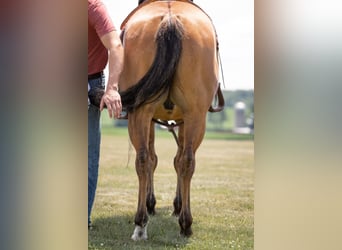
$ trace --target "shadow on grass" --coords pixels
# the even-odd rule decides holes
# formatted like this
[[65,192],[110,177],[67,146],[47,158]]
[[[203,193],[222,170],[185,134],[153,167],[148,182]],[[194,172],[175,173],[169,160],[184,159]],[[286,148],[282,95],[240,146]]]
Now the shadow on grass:
[[176,249],[183,248],[188,242],[187,238],[180,236],[180,229],[178,223],[178,218],[171,215],[171,207],[158,207],[155,216],[149,216],[149,220],[147,229],[148,239],[145,241],[140,241],[134,242],[131,238],[135,225],[134,224],[134,214],[127,214],[110,217],[95,218],[92,225],[94,225],[93,229],[88,232],[88,249]]

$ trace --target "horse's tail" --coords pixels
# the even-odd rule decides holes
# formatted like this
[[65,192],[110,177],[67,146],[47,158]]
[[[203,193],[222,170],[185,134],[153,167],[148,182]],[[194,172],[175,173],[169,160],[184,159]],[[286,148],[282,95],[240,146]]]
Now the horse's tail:
[[170,15],[164,17],[159,26],[156,36],[156,44],[157,46],[155,58],[151,66],[145,76],[141,79],[133,86],[121,93],[121,98],[123,107],[126,108],[127,112],[131,112],[138,108],[146,103],[150,103],[155,101],[165,93],[168,93],[172,83],[182,51],[182,45],[183,29],[182,25],[176,16]]

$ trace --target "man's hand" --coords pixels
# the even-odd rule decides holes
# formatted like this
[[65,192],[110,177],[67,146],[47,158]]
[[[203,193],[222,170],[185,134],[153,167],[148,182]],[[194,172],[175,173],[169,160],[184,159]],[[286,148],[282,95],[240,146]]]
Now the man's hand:
[[105,103],[110,117],[111,118],[119,118],[122,110],[121,97],[117,90],[111,89],[107,89],[103,96],[101,100],[100,106],[100,110],[102,111],[104,107],[104,105]]

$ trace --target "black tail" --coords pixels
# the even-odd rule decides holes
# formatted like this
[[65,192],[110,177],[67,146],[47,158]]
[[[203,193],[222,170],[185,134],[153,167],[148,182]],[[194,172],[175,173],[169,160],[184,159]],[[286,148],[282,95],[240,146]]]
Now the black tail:
[[121,93],[121,99],[123,107],[129,112],[133,111],[146,103],[150,103],[155,101],[165,93],[168,93],[172,83],[182,51],[182,45],[183,29],[181,24],[177,18],[172,16],[163,19],[160,25],[156,38],[157,48],[154,60],[150,68],[146,74],[138,83]]

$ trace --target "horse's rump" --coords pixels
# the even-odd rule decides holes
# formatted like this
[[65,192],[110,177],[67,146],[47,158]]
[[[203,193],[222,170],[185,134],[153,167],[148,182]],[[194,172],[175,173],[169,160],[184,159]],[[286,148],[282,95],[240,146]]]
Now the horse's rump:
[[[154,111],[159,114],[168,113],[164,118],[173,119],[178,118],[183,114],[196,108],[202,112],[207,112],[218,86],[218,70],[216,48],[216,34],[210,19],[201,9],[192,4],[181,1],[152,1],[136,11],[125,24],[125,33],[123,39],[125,50],[125,66],[120,81],[123,106],[131,112],[146,103],[159,102],[158,108]],[[168,108],[162,105],[166,100],[173,105]]]
[[125,91],[121,93],[123,106],[124,105],[129,113],[131,112],[144,104],[153,102],[159,99],[163,94],[168,92],[172,84],[174,75],[176,71],[182,50],[182,41],[183,31],[182,26],[176,17],[165,16],[159,25],[158,30],[155,36],[156,44],[156,53],[152,64],[147,72],[137,83],[130,87]]

